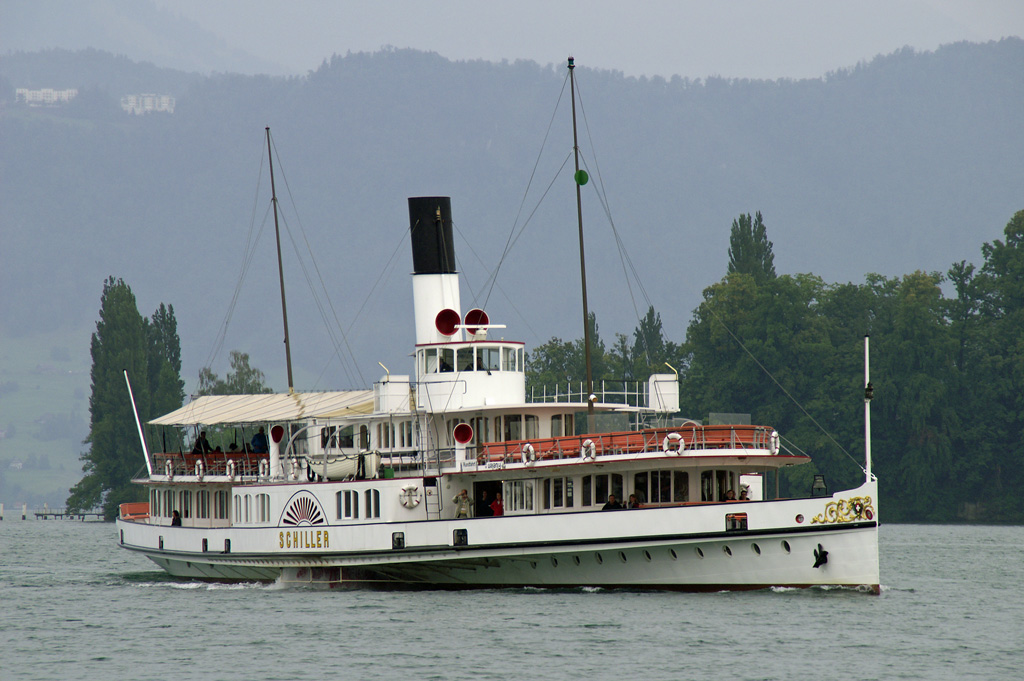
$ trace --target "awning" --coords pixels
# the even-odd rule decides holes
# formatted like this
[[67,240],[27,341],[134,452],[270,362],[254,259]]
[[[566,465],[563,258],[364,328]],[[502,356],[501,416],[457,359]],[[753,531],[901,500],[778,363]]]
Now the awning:
[[257,423],[298,421],[313,418],[339,418],[360,414],[370,414],[373,410],[373,394],[370,389],[349,391],[279,394],[198,396],[182,408],[148,422],[153,425],[185,426],[192,425],[246,424]]

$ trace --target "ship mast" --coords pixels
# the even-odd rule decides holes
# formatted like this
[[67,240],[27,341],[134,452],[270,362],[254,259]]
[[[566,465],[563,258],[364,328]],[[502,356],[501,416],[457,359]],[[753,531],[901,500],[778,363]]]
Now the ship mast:
[[589,321],[586,278],[583,227],[581,193],[581,187],[588,179],[585,171],[581,171],[579,165],[579,150],[577,134],[576,113],[574,87],[574,58],[570,56],[568,60],[572,107],[573,141],[575,168],[574,178],[576,186],[576,193],[580,254],[580,262],[584,331],[584,342],[588,411],[588,417],[593,415],[594,411],[593,386]]
[[870,381],[869,370],[869,336],[865,334],[864,341],[865,393],[864,397],[865,421],[865,468],[866,482],[870,483],[872,479],[871,440],[870,413],[870,402],[873,396],[873,387]]
[[290,347],[286,301],[280,236],[278,216],[278,208],[273,171],[271,143],[269,125],[266,129],[270,177],[272,193],[272,201],[274,213],[275,231],[280,285],[286,359],[288,387],[289,394],[294,393],[294,388]]

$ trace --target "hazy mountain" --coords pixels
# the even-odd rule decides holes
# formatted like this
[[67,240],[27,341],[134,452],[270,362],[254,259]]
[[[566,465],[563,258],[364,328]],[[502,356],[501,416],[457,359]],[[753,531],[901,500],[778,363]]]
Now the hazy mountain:
[[[247,351],[277,389],[284,389],[277,277],[267,190],[257,198],[257,178],[266,181],[264,126],[271,126],[280,160],[275,162],[282,205],[293,354],[299,389],[365,387],[387,368],[407,374],[412,335],[406,197],[437,194],[452,196],[465,306],[484,305],[494,322],[509,324],[504,336],[536,343],[581,335],[571,131],[565,70],[531,63],[452,62],[430,53],[389,50],[334,58],[306,77],[205,75],[162,69],[96,51],[17,54],[0,58],[0,324],[6,337],[75,330],[67,345],[87,363],[89,337],[105,276],[122,277],[133,287],[145,316],[163,301],[176,307],[186,379],[193,387],[199,367],[209,362],[223,375],[229,348]],[[762,211],[779,272],[812,272],[832,281],[861,281],[869,271],[894,276],[920,269],[945,271],[955,260],[979,261],[981,243],[998,238],[1009,217],[1024,204],[1024,131],[1024,40],[1008,39],[995,43],[950,45],[930,54],[905,50],[813,81],[641,80],[578,66],[581,153],[593,179],[584,192],[590,302],[605,340],[632,331],[649,301],[662,314],[667,334],[679,342],[703,288],[725,275],[730,224],[739,213]],[[62,108],[30,108],[12,101],[18,87],[78,87],[80,96]],[[175,113],[131,117],[120,110],[120,96],[143,91],[176,96]],[[628,262],[625,266],[596,190],[601,188]],[[306,284],[323,281],[331,299],[317,307]],[[329,342],[321,317],[342,326],[348,339]],[[234,309],[230,306],[242,271],[247,272]],[[633,268],[640,277],[628,287],[622,271]],[[511,231],[532,216],[520,238]],[[246,244],[259,233],[250,262]],[[501,262],[496,288],[487,280]]]

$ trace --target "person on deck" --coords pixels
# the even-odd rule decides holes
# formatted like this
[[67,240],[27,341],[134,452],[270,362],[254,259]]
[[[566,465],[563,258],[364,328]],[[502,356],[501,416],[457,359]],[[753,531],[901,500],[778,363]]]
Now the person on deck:
[[460,493],[453,498],[453,503],[456,504],[456,518],[467,518],[471,517],[471,513],[473,506],[473,501],[468,495],[467,489],[463,489]]
[[268,440],[263,427],[260,427],[257,432],[253,437],[251,441],[251,445],[253,453],[268,453]]
[[206,436],[206,431],[202,431],[195,442],[192,452],[194,454],[205,454],[213,451],[211,446]]
[[496,516],[503,516],[503,504],[502,495],[500,492],[496,494],[496,498],[490,505],[491,515]]
[[602,510],[622,510],[623,508],[620,502],[618,502],[614,494],[610,494],[607,503],[603,505]]
[[489,499],[487,490],[481,490],[481,497],[477,500],[475,517],[485,517],[494,515],[491,506],[492,500]]
[[642,506],[638,499],[636,494],[630,494],[627,507],[629,509],[637,509],[642,508]]
[[724,500],[728,502],[733,501],[737,501],[735,491],[730,489],[726,492]]
[[172,518],[171,523],[172,526],[182,526],[182,521],[178,510],[174,510],[172,514]]

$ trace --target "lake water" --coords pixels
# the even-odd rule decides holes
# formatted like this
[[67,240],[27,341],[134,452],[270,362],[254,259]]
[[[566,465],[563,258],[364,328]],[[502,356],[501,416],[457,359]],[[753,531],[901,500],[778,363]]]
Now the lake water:
[[68,521],[23,521],[7,518],[0,526],[0,681],[157,679],[175,681],[191,679],[506,679],[715,679],[1024,679],[1024,527],[886,525],[881,528],[882,592],[878,597],[840,588],[699,594],[597,590],[367,591],[322,591],[257,584],[217,585],[168,578],[146,559],[115,547],[114,525]]

